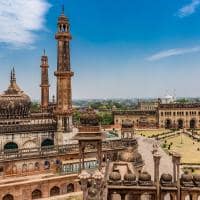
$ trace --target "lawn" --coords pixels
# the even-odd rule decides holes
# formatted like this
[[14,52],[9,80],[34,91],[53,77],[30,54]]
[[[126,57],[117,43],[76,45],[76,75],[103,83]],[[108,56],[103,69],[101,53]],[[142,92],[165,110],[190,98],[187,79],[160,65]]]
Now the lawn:
[[[182,158],[181,159],[181,163],[200,163],[200,151],[196,150],[199,148],[200,150],[200,142],[197,142],[193,140],[189,137],[183,134],[179,135],[172,138],[166,139],[162,141],[162,147],[165,142],[165,140],[167,141],[166,146],[166,148],[165,148],[167,151],[174,151],[181,154]],[[172,144],[169,150],[168,149],[168,147],[171,142]]]
[[134,132],[138,135],[142,135],[146,137],[150,137],[154,135],[154,136],[159,135],[166,132],[166,133],[170,131],[169,130],[163,129],[155,129],[153,130],[137,130]]

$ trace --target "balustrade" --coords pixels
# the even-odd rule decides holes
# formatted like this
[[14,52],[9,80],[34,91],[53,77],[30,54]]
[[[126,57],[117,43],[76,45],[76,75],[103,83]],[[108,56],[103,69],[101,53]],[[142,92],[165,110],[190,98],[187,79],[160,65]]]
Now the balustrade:
[[[13,159],[24,158],[28,158],[34,156],[50,156],[67,154],[74,153],[79,153],[79,145],[77,144],[66,144],[68,145],[52,146],[45,147],[31,148],[20,149],[0,151],[0,161],[8,160]],[[120,140],[115,140],[109,141],[103,141],[102,145],[103,151],[106,151],[110,149],[113,150],[117,149],[121,149],[126,148],[126,145]],[[86,149],[86,153],[96,151],[96,149],[92,147],[88,146]]]

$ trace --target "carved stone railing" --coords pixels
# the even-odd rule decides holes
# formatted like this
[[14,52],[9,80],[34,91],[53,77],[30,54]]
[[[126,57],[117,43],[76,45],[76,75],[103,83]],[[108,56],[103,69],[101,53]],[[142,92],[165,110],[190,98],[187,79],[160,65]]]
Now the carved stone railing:
[[12,125],[0,126],[0,134],[3,133],[12,133],[23,132],[36,131],[40,131],[44,132],[49,131],[55,131],[56,129],[56,123],[44,123],[42,124],[16,124]]
[[[15,160],[32,158],[37,157],[37,158],[49,156],[55,156],[71,154],[79,154],[79,145],[77,144],[68,144],[66,145],[56,146],[42,147],[38,148],[34,148],[18,149],[9,151],[9,150],[4,151],[0,151],[0,162],[11,160]],[[121,150],[127,147],[126,143],[119,139],[115,140],[111,140],[105,141],[102,142],[103,151],[116,150]],[[86,149],[86,153],[93,152],[97,151],[96,150],[95,148],[91,147],[92,148],[88,147]],[[135,140],[134,139],[132,144],[137,144],[137,141]]]

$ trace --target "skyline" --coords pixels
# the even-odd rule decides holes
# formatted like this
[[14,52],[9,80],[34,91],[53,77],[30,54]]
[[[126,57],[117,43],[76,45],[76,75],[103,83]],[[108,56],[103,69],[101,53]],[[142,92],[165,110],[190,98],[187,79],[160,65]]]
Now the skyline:
[[[65,2],[65,13],[69,18],[71,26],[72,41],[71,42],[71,66],[75,74],[72,82],[74,99],[101,98],[126,98],[161,97],[168,93],[172,94],[175,89],[177,96],[188,96],[195,97],[199,96],[200,84],[199,76],[200,72],[200,59],[198,55],[200,52],[200,22],[198,21],[200,12],[200,0],[185,0],[180,3],[178,0],[165,2],[157,1],[152,6],[152,1],[137,0],[133,2],[129,0],[124,1],[120,0],[114,4],[112,0],[98,2],[97,0],[91,1],[69,0]],[[49,74],[51,86],[51,95],[55,93],[55,78],[53,74],[56,68],[56,42],[54,38],[56,31],[56,26],[57,18],[61,12],[62,1],[57,2],[52,0],[32,0],[28,1],[23,0],[19,2],[12,0],[7,1],[3,0],[0,4],[0,23],[1,27],[0,34],[0,64],[1,68],[0,81],[0,89],[2,93],[7,87],[9,83],[9,73],[11,68],[15,65],[18,85],[34,99],[40,99],[40,57],[45,47],[49,60],[50,67]]]

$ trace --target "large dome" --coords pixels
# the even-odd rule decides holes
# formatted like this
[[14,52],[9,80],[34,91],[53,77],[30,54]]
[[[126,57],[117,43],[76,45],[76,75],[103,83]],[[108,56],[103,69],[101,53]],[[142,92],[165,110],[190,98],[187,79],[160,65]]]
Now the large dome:
[[24,93],[19,87],[16,82],[15,73],[14,68],[11,72],[10,84],[7,90],[1,95],[0,96],[0,118],[13,119],[28,117],[30,112],[31,101],[29,96]]

